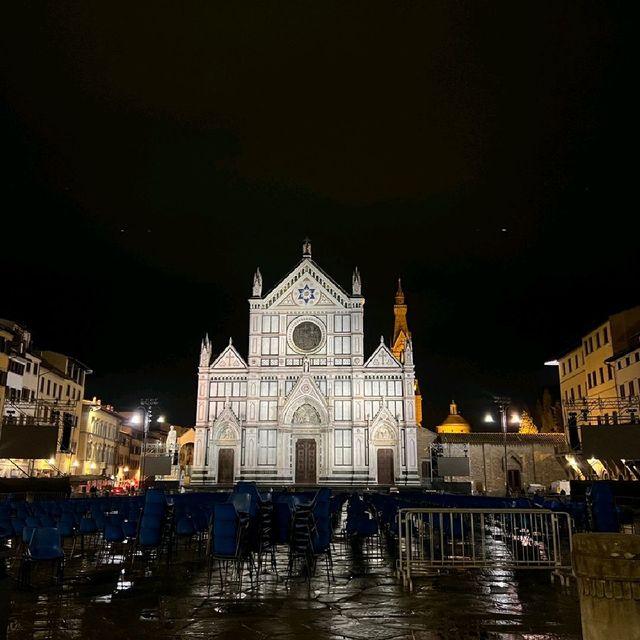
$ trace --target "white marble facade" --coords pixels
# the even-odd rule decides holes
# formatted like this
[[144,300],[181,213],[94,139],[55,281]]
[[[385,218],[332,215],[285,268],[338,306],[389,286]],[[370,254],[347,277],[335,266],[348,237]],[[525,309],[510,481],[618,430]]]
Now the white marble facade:
[[302,260],[277,286],[263,296],[260,270],[255,273],[250,308],[248,359],[243,358],[231,341],[217,356],[208,337],[203,340],[198,371],[197,415],[192,485],[230,484],[239,480],[253,480],[264,485],[412,485],[418,483],[413,351],[409,340],[402,365],[382,341],[368,358],[364,352],[364,301],[358,269],[353,273],[351,294],[346,292],[311,259],[311,244],[305,240]]

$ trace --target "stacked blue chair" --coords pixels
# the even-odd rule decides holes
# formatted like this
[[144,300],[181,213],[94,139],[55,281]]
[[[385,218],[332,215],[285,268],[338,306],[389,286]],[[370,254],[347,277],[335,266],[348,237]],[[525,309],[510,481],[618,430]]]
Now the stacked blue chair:
[[241,591],[245,563],[249,563],[250,577],[252,581],[252,562],[248,539],[249,517],[239,514],[234,503],[231,499],[230,502],[215,504],[208,563],[209,561],[208,583],[210,589],[213,564],[213,560],[217,560],[219,565],[221,586],[224,587],[222,565],[225,564],[225,575],[228,575],[229,564],[233,567],[234,572],[238,578]]
[[135,551],[141,550],[145,553],[154,550],[159,550],[163,540],[163,531],[165,524],[165,514],[167,507],[167,501],[164,492],[154,489],[149,489],[145,495],[145,500],[140,519],[135,544],[132,555],[132,562],[135,557]]

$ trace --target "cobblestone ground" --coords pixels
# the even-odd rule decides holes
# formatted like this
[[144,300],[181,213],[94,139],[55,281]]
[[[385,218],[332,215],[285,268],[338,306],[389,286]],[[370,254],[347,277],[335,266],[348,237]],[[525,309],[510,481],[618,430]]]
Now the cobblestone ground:
[[35,575],[31,589],[6,588],[0,595],[9,601],[6,637],[12,640],[32,638],[111,640],[124,639],[255,639],[443,640],[480,639],[577,640],[581,638],[577,593],[551,584],[547,572],[474,571],[445,574],[418,579],[412,594],[403,588],[395,576],[392,554],[374,544],[349,543],[338,537],[334,545],[334,581],[327,581],[324,560],[320,560],[314,577],[309,581],[299,572],[287,580],[287,558],[284,546],[277,554],[277,577],[272,568],[251,583],[246,572],[241,586],[228,574],[223,589],[216,565],[209,585],[207,568],[195,549],[182,549],[172,561],[136,559],[132,566],[117,557],[115,563],[99,563],[88,553],[67,563],[63,587],[48,586],[48,575]]

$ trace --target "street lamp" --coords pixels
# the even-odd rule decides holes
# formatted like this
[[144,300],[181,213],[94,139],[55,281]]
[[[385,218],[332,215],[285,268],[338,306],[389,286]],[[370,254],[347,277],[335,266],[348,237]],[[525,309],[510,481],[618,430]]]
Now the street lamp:
[[[508,470],[507,447],[507,435],[508,431],[507,420],[507,411],[511,401],[510,397],[502,396],[494,396],[493,401],[499,407],[501,430],[503,434],[504,463],[504,493],[507,498],[509,495]],[[509,421],[513,424],[520,424],[520,418],[517,413],[513,413]],[[484,417],[484,422],[489,423],[494,423],[493,417],[489,412]]]
[[[132,420],[133,424],[143,424],[143,443],[140,470],[140,483],[144,486],[145,478],[145,464],[147,443],[147,439],[149,428],[152,418],[153,407],[157,406],[158,402],[157,398],[145,398],[140,400],[140,405],[137,410],[143,413],[142,414],[134,413]],[[165,420],[164,416],[159,416],[156,421],[160,423],[164,422]]]

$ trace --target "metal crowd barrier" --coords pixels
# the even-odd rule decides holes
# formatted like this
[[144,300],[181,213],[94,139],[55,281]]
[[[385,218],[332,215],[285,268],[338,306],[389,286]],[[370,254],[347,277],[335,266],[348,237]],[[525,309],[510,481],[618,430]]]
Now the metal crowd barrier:
[[557,571],[571,568],[572,526],[571,516],[567,513],[538,509],[466,509],[411,508],[398,510],[399,538],[399,555],[397,571],[405,586],[413,587],[412,577],[423,575],[432,575],[440,569],[496,568],[505,569],[542,569]]

